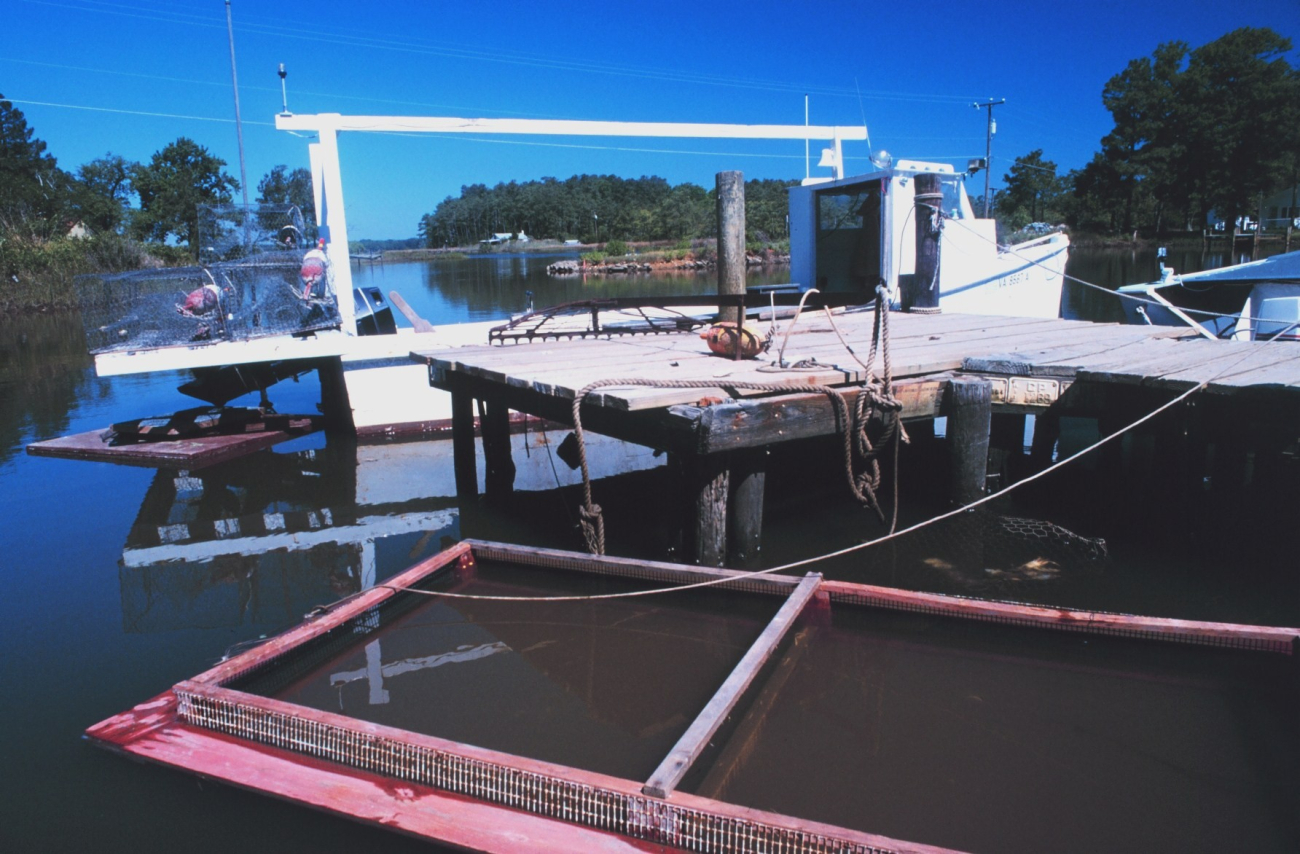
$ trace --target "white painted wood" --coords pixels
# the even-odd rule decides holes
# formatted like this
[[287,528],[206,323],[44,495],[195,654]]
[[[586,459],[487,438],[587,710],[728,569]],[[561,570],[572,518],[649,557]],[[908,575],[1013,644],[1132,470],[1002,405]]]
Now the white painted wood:
[[315,131],[325,134],[339,131],[504,134],[576,136],[748,139],[826,140],[833,142],[838,154],[842,140],[866,140],[866,126],[750,125],[694,123],[627,122],[478,118],[442,117],[347,116],[332,114],[276,116],[276,128],[282,130]]

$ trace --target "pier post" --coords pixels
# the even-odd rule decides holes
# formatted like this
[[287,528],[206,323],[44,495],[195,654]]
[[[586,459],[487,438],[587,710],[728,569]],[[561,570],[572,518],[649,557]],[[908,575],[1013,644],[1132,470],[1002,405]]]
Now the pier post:
[[1005,488],[1018,480],[1023,471],[1024,441],[1026,418],[1025,414],[1005,413],[992,414],[990,434],[991,463],[996,463],[990,467],[999,474],[998,489]]
[[734,453],[731,470],[732,492],[729,514],[732,546],[731,564],[746,565],[757,558],[761,546],[767,451],[758,451],[750,453]]
[[488,400],[481,401],[480,426],[485,463],[485,492],[489,499],[513,492],[516,469],[511,456],[509,408],[499,401]]
[[949,382],[946,390],[947,434],[951,464],[949,487],[950,502],[955,506],[963,506],[985,496],[992,409],[991,383],[984,379],[958,377]]
[[[745,206],[743,173],[739,171],[725,171],[716,174],[718,230],[718,295],[743,295],[745,291],[746,265],[745,246]],[[719,314],[720,320],[741,323],[740,308],[722,308]]]
[[1032,473],[1036,473],[1050,466],[1053,461],[1053,456],[1057,442],[1060,436],[1060,416],[1049,411],[1035,414],[1035,423],[1030,454],[1030,469]]
[[341,361],[339,357],[321,359],[317,364],[317,370],[321,392],[321,407],[325,420],[325,429],[327,436],[355,436],[355,424]]
[[452,373],[447,377],[451,390],[451,404],[453,447],[453,468],[457,497],[463,499],[476,497],[478,493],[473,404],[473,397],[462,385],[457,374]]
[[900,300],[903,311],[920,311],[926,313],[939,313],[940,247],[942,227],[941,209],[943,196],[937,174],[923,173],[914,176],[915,274],[908,280],[903,280]]
[[680,467],[684,477],[687,500],[686,505],[694,517],[688,521],[687,530],[691,535],[686,554],[691,556],[701,566],[722,566],[726,560],[728,500],[731,480],[725,454],[681,456]]

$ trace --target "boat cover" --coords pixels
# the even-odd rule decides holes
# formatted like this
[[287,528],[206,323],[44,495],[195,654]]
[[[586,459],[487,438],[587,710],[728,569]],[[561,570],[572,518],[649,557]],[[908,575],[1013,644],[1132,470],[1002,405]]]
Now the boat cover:
[[1274,256],[1261,260],[1217,269],[1181,275],[1182,281],[1235,283],[1240,284],[1263,282],[1300,282],[1300,250]]

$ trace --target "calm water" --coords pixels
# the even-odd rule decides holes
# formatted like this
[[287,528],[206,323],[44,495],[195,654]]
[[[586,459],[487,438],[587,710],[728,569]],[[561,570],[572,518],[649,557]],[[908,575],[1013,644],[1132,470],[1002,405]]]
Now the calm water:
[[[0,324],[0,521],[9,587],[0,603],[5,699],[0,705],[6,773],[0,779],[0,850],[283,851],[429,850],[408,840],[107,755],[80,742],[81,730],[204,669],[230,647],[295,624],[306,610],[389,576],[462,535],[579,549],[573,514],[578,500],[565,467],[552,456],[557,436],[532,433],[515,441],[533,479],[506,507],[458,506],[439,445],[350,446],[310,436],[252,457],[191,473],[29,457],[27,443],[191,405],[174,390],[181,375],[96,379],[76,318],[35,318]],[[1294,683],[1278,698],[1271,666],[1192,654],[1154,662],[1147,648],[1109,647],[1087,680],[1076,678],[1082,646],[1034,636],[953,638],[897,626],[878,639],[850,626],[845,644],[810,648],[808,659],[844,696],[810,694],[806,708],[774,708],[774,721],[832,721],[838,709],[885,702],[872,720],[841,720],[851,744],[875,745],[898,805],[864,818],[872,830],[943,844],[1008,849],[1029,813],[1050,808],[1067,826],[1138,826],[1152,810],[1169,823],[1234,819],[1256,831],[1253,850],[1298,850],[1295,782],[1270,756],[1294,760]],[[1300,624],[1294,502],[1286,492],[1253,494],[1228,507],[1195,491],[1155,496],[1140,481],[1111,484],[1084,467],[998,512],[1046,518],[1086,536],[1107,538],[1112,558],[1101,566],[1052,555],[1055,572],[1014,572],[1040,555],[1023,542],[985,552],[989,566],[963,566],[965,529],[940,527],[882,554],[820,565],[829,576],[927,589],[1183,617]],[[544,257],[502,256],[455,262],[375,265],[357,278],[400,293],[434,324],[494,318],[525,307],[530,289],[537,306],[601,295],[709,292],[712,277],[549,280]],[[835,469],[813,458],[774,460],[763,559],[773,565],[876,537],[880,526],[836,490]],[[662,471],[648,470],[606,480],[596,498],[606,508],[612,554],[670,557],[674,530]],[[539,691],[578,714],[601,719],[601,737],[624,745],[630,768],[643,761],[628,733],[669,738],[652,721],[628,721],[583,698],[562,657],[553,670],[493,654],[485,688],[506,697],[524,668]],[[708,662],[728,661],[746,628],[743,622],[711,634],[687,618],[647,616],[645,626]],[[1070,802],[1089,793],[1069,786],[1070,772],[1098,774],[1099,757],[1122,757],[1137,781],[1166,789],[1144,801],[1141,790],[1073,811]],[[1109,287],[1156,277],[1154,252],[1074,252],[1070,272]],[[538,627],[505,630],[501,613],[430,614],[456,628],[433,644],[528,646]],[[803,803],[761,774],[741,774],[727,795],[766,808]],[[1072,285],[1063,298],[1069,316],[1116,320],[1111,297]],[[313,411],[320,391],[311,376],[271,390],[279,411]],[[925,835],[933,816],[909,807],[936,796],[965,832]],[[955,754],[898,751],[907,738],[931,738],[954,723]],[[759,755],[751,767],[796,779],[810,771],[789,755]],[[932,513],[934,499],[915,487],[905,493],[904,520]],[[1017,780],[1004,803],[988,794],[963,808],[960,792]],[[1045,766],[1062,796],[1041,804],[1031,796]],[[1067,423],[1062,445],[1087,443],[1095,424]],[[267,535],[247,533],[268,513],[282,514],[285,530]],[[978,666],[967,674],[950,653],[973,645]],[[603,703],[622,697],[616,672],[601,683]],[[1120,712],[1128,702],[1156,711],[1133,724]],[[1055,688],[1046,699],[1021,685],[1046,680]],[[1199,256],[1168,261],[1184,272],[1202,267]],[[1158,849],[1158,841],[1134,835],[1129,850]],[[1224,738],[1235,747],[1218,755],[1208,746]],[[1155,733],[1147,765],[1133,765]],[[885,680],[886,673],[912,673],[911,680]]]

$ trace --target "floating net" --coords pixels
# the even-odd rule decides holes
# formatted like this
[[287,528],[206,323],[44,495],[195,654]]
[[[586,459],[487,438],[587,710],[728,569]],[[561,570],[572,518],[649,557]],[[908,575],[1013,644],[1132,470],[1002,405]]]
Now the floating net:
[[264,206],[245,208],[199,208],[201,265],[78,277],[76,286],[90,353],[133,351],[303,333],[338,327],[341,323],[334,290],[332,271],[319,251],[306,249],[309,237],[298,209],[290,206]]

